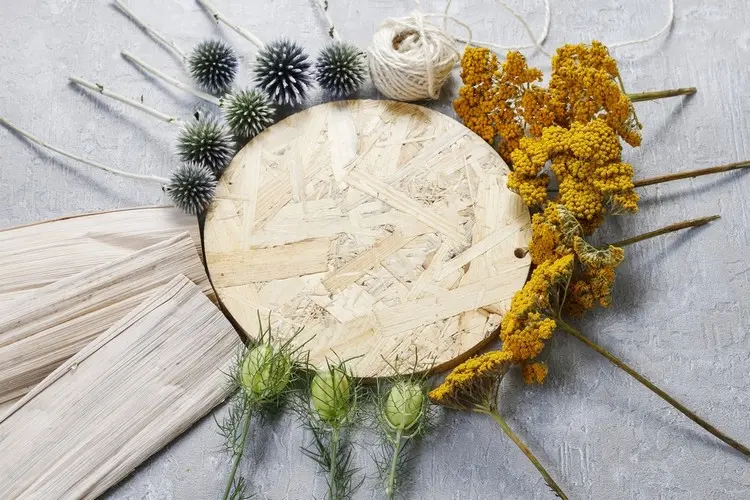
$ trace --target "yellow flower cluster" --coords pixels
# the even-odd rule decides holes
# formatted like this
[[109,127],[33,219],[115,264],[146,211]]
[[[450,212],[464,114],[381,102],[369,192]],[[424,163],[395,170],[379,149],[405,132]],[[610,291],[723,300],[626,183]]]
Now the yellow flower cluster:
[[522,367],[522,378],[526,384],[542,384],[546,379],[549,370],[547,364],[543,362],[526,363]]
[[507,353],[499,351],[493,351],[471,358],[455,368],[442,384],[429,393],[429,397],[437,404],[460,409],[467,408],[477,404],[486,404],[490,403],[489,399],[493,397],[497,385],[507,371],[511,363],[511,356]]
[[574,237],[584,235],[581,226],[573,214],[565,206],[552,202],[547,203],[543,212],[537,213],[532,216],[532,237],[529,248],[533,264],[538,265],[544,262],[558,259],[573,252]]
[[566,126],[575,122],[585,123],[596,118],[602,119],[624,140],[633,147],[641,144],[640,130],[631,101],[623,91],[616,61],[610,55],[607,48],[601,42],[593,41],[591,45],[565,45],[559,48],[552,60],[552,72],[548,87],[550,95],[550,105],[554,111],[557,124]]
[[591,246],[578,236],[574,244],[576,253],[581,264],[581,273],[575,277],[569,288],[567,298],[564,305],[564,312],[575,317],[580,317],[588,310],[596,306],[609,307],[612,302],[612,293],[616,276],[616,268],[624,259],[624,252],[622,248],[610,246],[606,249],[597,249]]
[[551,297],[557,299],[571,278],[574,262],[573,255],[566,255],[556,260],[543,262],[534,270],[528,282],[513,296],[510,309],[503,317],[501,325],[502,352],[509,353],[514,362],[519,363],[533,359],[540,354],[544,347],[545,341],[551,337],[556,327],[556,321],[549,316],[556,314],[556,304],[553,304]]
[[638,195],[634,191],[632,166],[621,162],[621,146],[615,133],[602,118],[585,123],[573,123],[568,129],[558,126],[546,127],[539,138],[521,138],[518,149],[512,152],[511,157],[514,167],[508,178],[508,187],[519,193],[526,203],[533,206],[543,204],[547,197],[548,177],[542,173],[548,161],[559,182],[559,203],[565,206],[583,225],[586,232],[590,233],[600,225],[608,208],[620,211],[637,212]]
[[542,72],[535,68],[529,68],[524,57],[518,52],[510,52],[500,68],[497,56],[485,48],[466,47],[461,61],[463,86],[459,90],[459,96],[454,102],[454,108],[458,116],[466,126],[490,143],[496,143],[502,157],[508,161],[511,151],[518,146],[519,139],[524,136],[526,125],[539,134],[543,127],[552,125],[554,118],[548,106],[549,96],[546,90],[533,84],[542,80]]

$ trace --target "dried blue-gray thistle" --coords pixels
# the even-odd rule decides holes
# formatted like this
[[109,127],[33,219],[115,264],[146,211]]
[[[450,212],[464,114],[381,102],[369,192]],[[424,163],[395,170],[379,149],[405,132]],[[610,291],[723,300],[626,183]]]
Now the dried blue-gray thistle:
[[213,94],[218,95],[225,93],[231,88],[237,72],[239,63],[238,57],[232,47],[220,40],[207,40],[199,43],[190,54],[187,61],[190,74],[200,87]]
[[256,74],[255,79],[258,86],[267,93],[274,102],[281,105],[298,105],[304,100],[307,90],[311,83],[312,77],[311,64],[308,60],[308,56],[298,43],[285,39],[279,39],[265,45],[258,53],[254,68]]
[[356,92],[361,87],[365,80],[367,72],[367,68],[362,51],[351,43],[336,41],[322,49],[315,65],[315,77],[319,86],[336,98],[346,97]]
[[164,190],[170,198],[176,207],[189,214],[198,214],[204,212],[210,204],[214,195],[217,183],[215,175],[207,167],[194,163],[185,163],[173,171],[169,178],[168,183],[164,186]]
[[239,141],[245,142],[254,137],[273,123],[274,119],[274,109],[270,100],[264,92],[253,89],[238,91],[233,91],[224,96],[221,101],[221,106],[224,112],[225,119],[232,132]]
[[231,135],[226,128],[215,120],[210,118],[188,122],[184,127],[177,139],[177,150],[179,158],[184,162],[192,162],[206,167],[212,171],[218,178],[231,160],[235,152],[234,145]]

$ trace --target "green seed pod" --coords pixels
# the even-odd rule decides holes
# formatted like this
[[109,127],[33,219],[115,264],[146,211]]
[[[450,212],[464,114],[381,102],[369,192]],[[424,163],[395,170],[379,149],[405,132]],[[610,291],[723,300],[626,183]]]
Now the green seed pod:
[[347,374],[342,370],[338,368],[334,368],[316,374],[311,385],[312,403],[321,421],[331,425],[335,425],[344,421],[347,417],[353,404],[351,396],[350,382]]
[[418,423],[423,413],[423,406],[425,402],[424,393],[421,386],[417,384],[408,382],[397,382],[390,390],[386,399],[384,407],[384,415],[389,425],[395,429],[408,430]]
[[250,350],[243,361],[240,376],[240,381],[243,388],[251,398],[260,399],[270,399],[279,395],[286,387],[290,380],[292,367],[292,360],[287,354],[275,351],[270,344],[260,344]]

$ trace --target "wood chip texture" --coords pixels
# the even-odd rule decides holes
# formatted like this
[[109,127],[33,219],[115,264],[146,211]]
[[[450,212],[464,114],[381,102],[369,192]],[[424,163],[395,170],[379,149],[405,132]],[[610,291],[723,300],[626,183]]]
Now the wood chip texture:
[[488,144],[453,119],[419,106],[389,101],[356,100],[323,104],[293,115],[266,130],[240,151],[222,176],[204,228],[205,261],[221,303],[250,337],[257,335],[257,313],[271,317],[273,331],[285,338],[304,326],[296,341],[308,342],[313,362],[320,364],[333,355],[349,360],[355,376],[374,377],[391,374],[391,366],[408,359],[408,368],[448,368],[479,348],[496,330],[514,292],[524,284],[531,264],[528,255],[518,258],[514,250],[528,246],[531,217],[519,197],[506,188],[507,166]]
[[5,416],[0,416],[0,498],[32,500],[94,499],[125,477],[150,456],[187,429],[228,396],[226,375],[242,342],[228,321],[192,282],[183,276],[179,276],[159,290],[114,326],[58,368],[14,406]]
[[0,404],[19,398],[61,364],[118,321],[147,297],[179,274],[187,275],[205,294],[213,294],[203,266],[197,255],[193,241],[187,232],[170,239],[55,282],[27,293],[14,301],[0,305]]

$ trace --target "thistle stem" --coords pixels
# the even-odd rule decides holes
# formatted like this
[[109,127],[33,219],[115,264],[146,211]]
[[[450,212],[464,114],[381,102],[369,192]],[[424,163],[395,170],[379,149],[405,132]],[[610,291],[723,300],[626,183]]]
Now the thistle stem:
[[186,59],[186,54],[174,41],[169,39],[156,30],[154,29],[136,14],[120,0],[115,0],[114,5],[134,22],[138,26],[148,34],[168,49],[170,50],[184,63]]
[[660,397],[704,429],[722,441],[746,456],[750,456],[750,449],[729,437],[701,418],[650,381],[618,358],[602,347],[595,343],[578,330],[569,325],[562,320],[558,318],[557,323],[561,329],[603,356],[616,366],[624,371]]
[[239,464],[243,456],[247,437],[250,427],[252,412],[249,408],[247,408],[240,441],[236,446],[234,450],[234,459],[232,468],[226,484],[222,500],[226,500],[230,498],[231,491]]
[[395,493],[396,472],[398,460],[402,445],[402,429],[399,428],[396,432],[393,456],[390,466],[386,489],[386,496],[387,500],[392,500]]
[[327,23],[329,27],[328,33],[330,37],[336,41],[342,41],[340,36],[335,28],[333,21],[328,11],[329,3],[328,5],[328,0],[316,0],[316,2],[320,8]]
[[687,88],[681,88],[657,91],[634,93],[627,94],[627,96],[631,102],[639,102],[686,95],[694,95],[698,90],[694,87],[689,87]]
[[750,167],[750,161],[746,160],[741,162],[731,163],[723,165],[707,168],[675,173],[634,181],[634,187],[640,187],[678,180],[731,171]]
[[714,216],[703,217],[669,225],[662,228],[622,240],[611,244],[612,246],[621,247],[629,245],[658,236],[684,229],[698,227],[709,223],[720,218],[719,214]]
[[181,126],[184,124],[179,118],[172,117],[146,105],[117,93],[110,91],[102,85],[89,82],[80,78],[74,77],[69,77],[70,81],[78,85],[101,94],[105,96],[116,100],[140,110],[165,122]]
[[207,9],[217,22],[221,22],[255,45],[258,49],[262,49],[265,47],[265,43],[259,38],[248,30],[234,23],[227,18],[220,12],[217,9],[209,0],[197,0],[197,2]]
[[473,411],[488,415],[494,419],[505,433],[533,464],[542,476],[549,487],[563,500],[569,499],[560,487],[559,487],[536,457],[520,438],[512,431],[506,422],[497,411],[486,407],[478,407]]
[[9,129],[37,145],[57,153],[68,158],[105,171],[120,176],[142,180],[146,180],[163,184],[167,184],[169,180],[155,175],[139,174],[118,170],[82,157],[50,144],[26,131],[23,130],[4,118],[0,117],[0,123]]
[[329,448],[329,455],[330,465],[328,487],[329,485],[329,496],[330,500],[338,500],[338,489],[336,485],[337,460],[340,441],[340,429],[333,427],[331,433],[331,440]]
[[220,105],[220,100],[216,97],[207,93],[194,88],[187,84],[171,76],[166,74],[145,62],[130,52],[128,51],[122,51],[122,56],[127,60],[154,76],[159,78],[173,86],[205,101],[218,106]]

